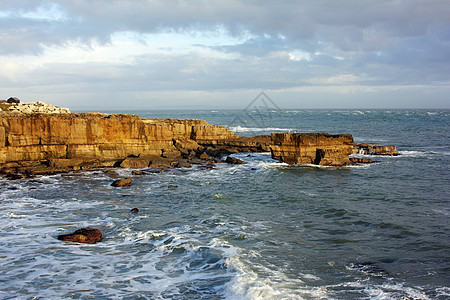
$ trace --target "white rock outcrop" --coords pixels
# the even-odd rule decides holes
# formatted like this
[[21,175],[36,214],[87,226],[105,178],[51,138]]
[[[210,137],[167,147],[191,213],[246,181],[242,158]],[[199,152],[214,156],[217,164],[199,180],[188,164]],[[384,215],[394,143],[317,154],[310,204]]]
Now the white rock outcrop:
[[42,101],[36,101],[38,102],[20,103],[16,104],[9,107],[9,111],[11,112],[28,113],[38,113],[55,114],[70,113],[70,110],[67,108],[62,108],[54,106],[50,104],[48,104]]

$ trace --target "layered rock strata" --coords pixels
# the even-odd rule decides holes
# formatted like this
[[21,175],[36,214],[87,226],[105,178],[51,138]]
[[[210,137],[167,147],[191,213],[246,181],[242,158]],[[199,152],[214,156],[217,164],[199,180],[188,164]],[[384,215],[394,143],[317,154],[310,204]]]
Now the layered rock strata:
[[132,115],[112,115],[97,113],[47,115],[48,114],[22,114],[0,113],[0,167],[9,169],[30,166],[37,167],[32,164],[38,162],[48,167],[64,169],[90,163],[90,167],[95,166],[112,166],[120,164],[126,157],[135,157],[140,158],[140,167],[143,161],[164,160],[181,157],[183,153],[192,154],[204,145],[215,146],[222,140],[231,140],[239,137],[224,127],[212,125],[202,120],[158,119],[145,119]]
[[324,133],[272,133],[271,138],[272,141],[270,146],[273,158],[289,164],[309,164],[335,166],[339,166],[350,163],[349,155],[352,153],[353,145],[353,137],[349,134],[332,135]]
[[309,164],[338,166],[350,163],[349,156],[354,148],[353,139],[350,134],[332,135],[324,133],[274,133],[270,136],[240,137],[221,126],[212,125],[203,120],[159,119],[144,119],[134,115],[91,113],[71,114],[23,114],[0,112],[0,171],[19,179],[21,175],[46,174],[97,167],[151,168],[188,167],[192,164],[203,163],[210,167],[230,153],[243,152],[271,152],[274,159],[290,164]]

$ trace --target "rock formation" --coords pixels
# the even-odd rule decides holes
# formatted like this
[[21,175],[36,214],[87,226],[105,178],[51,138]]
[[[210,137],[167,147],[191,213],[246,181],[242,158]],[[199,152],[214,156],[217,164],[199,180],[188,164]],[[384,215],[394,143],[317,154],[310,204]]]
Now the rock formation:
[[172,163],[171,159],[181,157],[182,153],[187,153],[198,150],[201,145],[215,146],[223,140],[239,138],[223,126],[214,126],[202,120],[156,119],[143,119],[134,115],[112,115],[97,113],[51,115],[47,114],[16,114],[0,112],[0,169],[22,169],[32,165],[36,173],[39,165],[43,168],[66,169],[80,169],[101,166],[115,166],[123,163],[125,167],[158,167],[162,163],[168,166]]
[[225,159],[225,161],[226,163],[231,164],[243,164],[244,162],[243,160],[229,156]]
[[102,234],[100,230],[98,229],[91,228],[87,227],[88,228],[82,228],[77,230],[73,233],[71,234],[61,235],[57,236],[58,240],[74,242],[83,243],[93,244],[102,240]]
[[54,106],[50,104],[48,104],[42,101],[24,103],[20,102],[21,101],[17,99],[18,102],[9,102],[9,100],[14,98],[10,98],[7,102],[15,105],[11,105],[7,107],[10,112],[27,113],[40,113],[51,114],[70,113],[70,110],[67,108],[62,108]]
[[375,163],[377,162],[367,158],[364,158],[350,157],[350,161],[353,163],[358,164],[368,164]]
[[[264,152],[271,151],[274,159],[291,164],[310,164],[338,166],[351,162],[348,156],[352,153],[353,139],[350,134],[334,135],[323,133],[274,133],[270,136],[240,137],[221,126],[212,125],[203,120],[159,119],[144,119],[134,115],[93,113],[43,114],[12,113],[0,112],[0,173],[33,175],[38,174],[50,174],[97,167],[152,168],[189,167],[193,164],[203,163],[213,167],[215,162],[220,162],[227,154],[241,152]],[[397,153],[388,148],[358,146],[359,151],[370,149],[369,154]]]
[[332,135],[324,133],[272,133],[272,142],[270,146],[273,158],[289,164],[312,164],[319,165],[338,166],[346,164],[350,162],[349,156],[352,152],[353,144],[353,137],[349,134]]
[[392,145],[384,146],[373,144],[355,144],[352,154],[373,155],[395,156],[399,155],[398,151],[397,151],[395,146]]
[[114,181],[111,185],[111,186],[116,187],[121,187],[130,186],[132,185],[132,181],[131,178],[125,178],[123,179],[119,179]]

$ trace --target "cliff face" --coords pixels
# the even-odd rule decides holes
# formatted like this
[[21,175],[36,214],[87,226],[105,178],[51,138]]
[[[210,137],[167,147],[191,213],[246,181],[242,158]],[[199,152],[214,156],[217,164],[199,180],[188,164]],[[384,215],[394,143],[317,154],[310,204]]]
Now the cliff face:
[[272,143],[270,146],[273,158],[289,164],[311,164],[337,166],[345,164],[350,162],[349,155],[352,154],[353,142],[353,138],[350,134],[332,135],[324,133],[272,133]]
[[151,156],[174,157],[180,156],[180,145],[190,140],[190,145],[197,143],[216,144],[218,140],[238,137],[224,127],[212,125],[202,120],[156,119],[145,119],[132,115],[112,115],[96,113],[48,115],[44,114],[18,114],[0,113],[0,164],[16,161],[34,161],[56,159],[68,159],[85,161],[94,160],[107,160],[122,159],[128,156],[137,156],[142,157]]
[[224,127],[212,125],[203,120],[159,119],[143,119],[134,115],[112,115],[97,113],[71,114],[20,114],[0,112],[0,172],[8,173],[13,172],[17,173],[30,172],[37,175],[41,167],[45,173],[51,168],[61,171],[74,169],[107,166],[120,166],[134,168],[145,168],[149,166],[170,166],[174,164],[181,166],[188,166],[190,162],[201,160],[207,162],[217,161],[225,154],[237,152],[260,152],[271,151],[274,159],[291,164],[310,164],[339,166],[350,162],[349,155],[352,154],[353,140],[351,134],[333,135],[322,133],[274,133],[270,136],[239,137]]

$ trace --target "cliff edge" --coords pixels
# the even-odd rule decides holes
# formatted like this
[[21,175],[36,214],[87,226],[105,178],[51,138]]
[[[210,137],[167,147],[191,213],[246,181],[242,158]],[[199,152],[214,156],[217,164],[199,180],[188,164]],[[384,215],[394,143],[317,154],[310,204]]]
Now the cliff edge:
[[168,158],[180,157],[190,149],[198,150],[199,144],[214,145],[220,140],[237,138],[237,136],[224,127],[212,125],[203,120],[159,119],[142,119],[138,116],[133,115],[90,113],[77,113],[50,115],[46,114],[26,114],[0,113],[0,167],[10,169],[15,166],[22,167],[29,162],[38,162],[49,165],[65,167],[79,165],[83,163],[95,161],[109,162],[113,164],[128,157],[151,158],[157,157]]
[[[348,156],[357,151],[362,152],[362,145],[354,145],[353,138],[350,134],[331,135],[324,133],[274,133],[270,136],[240,137],[222,126],[212,125],[203,120],[191,119],[145,119],[135,115],[94,113],[65,113],[61,114],[0,112],[0,173],[15,174],[22,173],[37,174],[102,167],[119,166],[129,168],[142,168],[164,166],[189,167],[191,163],[202,163],[212,164],[220,161],[224,155],[239,152],[271,152],[274,159],[290,164],[307,164],[339,166],[355,162]],[[365,162],[359,158],[356,162]],[[372,148],[378,150],[383,148]]]

